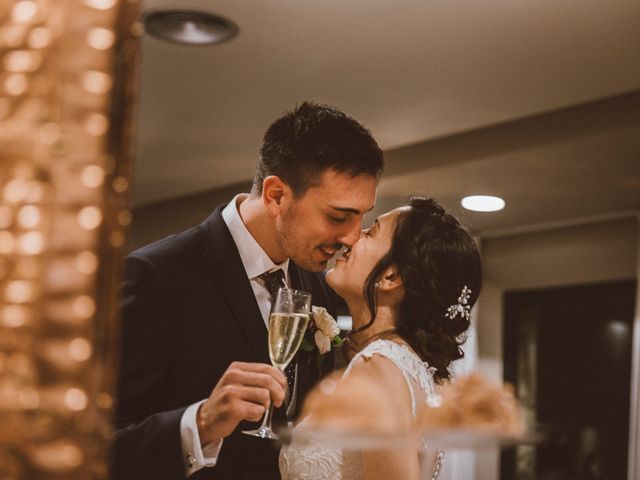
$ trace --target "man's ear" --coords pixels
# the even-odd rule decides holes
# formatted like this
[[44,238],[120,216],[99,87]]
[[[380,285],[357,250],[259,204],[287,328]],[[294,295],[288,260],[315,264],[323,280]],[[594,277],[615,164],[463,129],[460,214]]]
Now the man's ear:
[[275,217],[281,215],[283,211],[287,209],[292,198],[293,193],[290,187],[278,176],[273,175],[267,177],[263,180],[262,197],[263,203],[270,214]]
[[402,287],[403,285],[402,279],[399,274],[398,269],[396,265],[391,265],[384,271],[380,278],[378,282],[378,290],[381,291],[390,292]]

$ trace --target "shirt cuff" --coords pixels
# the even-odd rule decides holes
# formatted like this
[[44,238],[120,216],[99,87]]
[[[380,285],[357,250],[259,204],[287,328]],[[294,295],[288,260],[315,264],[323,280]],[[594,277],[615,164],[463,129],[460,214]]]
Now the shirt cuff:
[[201,445],[196,421],[198,409],[206,400],[203,400],[188,407],[182,415],[180,424],[181,440],[181,444],[186,476],[188,477],[203,468],[215,466],[223,441],[208,444],[203,447]]

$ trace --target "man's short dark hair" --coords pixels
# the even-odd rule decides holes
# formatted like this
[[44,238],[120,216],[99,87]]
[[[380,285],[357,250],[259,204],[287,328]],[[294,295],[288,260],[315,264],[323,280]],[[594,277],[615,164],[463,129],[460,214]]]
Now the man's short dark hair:
[[383,153],[371,133],[355,119],[332,107],[309,102],[304,102],[275,121],[267,130],[264,136],[253,184],[254,192],[261,193],[264,179],[271,175],[276,175],[289,185],[296,196],[301,196],[311,187],[318,184],[321,176],[326,170],[330,169],[353,176],[369,175],[378,179],[382,173],[384,165]]

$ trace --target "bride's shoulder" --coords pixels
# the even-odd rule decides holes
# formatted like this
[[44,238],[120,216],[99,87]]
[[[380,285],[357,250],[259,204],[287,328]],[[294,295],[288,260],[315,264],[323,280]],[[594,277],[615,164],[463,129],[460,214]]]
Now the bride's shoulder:
[[347,373],[354,371],[381,378],[383,380],[393,380],[404,381],[404,370],[410,370],[416,362],[421,363],[418,358],[407,345],[386,339],[378,339],[369,344],[353,358],[347,369]]
[[399,420],[408,424],[412,421],[411,411],[410,407],[411,403],[411,397],[403,373],[391,359],[381,354],[376,353],[370,356],[362,357],[355,359],[350,369],[348,376],[352,376],[366,379],[384,387],[384,391],[389,393],[389,398],[395,406],[400,416]]
[[368,375],[372,378],[390,382],[393,381],[403,382],[403,375],[398,366],[397,358],[397,351],[403,347],[389,340],[379,339],[369,344],[353,359],[349,368],[350,372],[355,373]]

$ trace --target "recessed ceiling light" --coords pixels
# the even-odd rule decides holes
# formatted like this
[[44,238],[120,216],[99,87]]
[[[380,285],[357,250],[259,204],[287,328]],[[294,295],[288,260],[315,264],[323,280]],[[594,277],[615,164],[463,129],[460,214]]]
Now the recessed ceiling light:
[[465,196],[461,201],[463,207],[468,210],[480,212],[492,212],[504,209],[505,205],[505,201],[500,197],[485,195]]
[[238,32],[238,27],[232,22],[215,14],[193,10],[186,10],[168,9],[166,10],[156,10],[144,13],[142,17],[146,32],[160,39],[176,43],[190,45],[210,45],[224,42],[234,37]]

